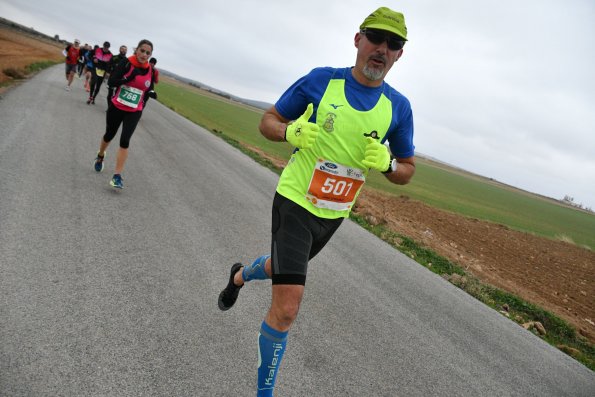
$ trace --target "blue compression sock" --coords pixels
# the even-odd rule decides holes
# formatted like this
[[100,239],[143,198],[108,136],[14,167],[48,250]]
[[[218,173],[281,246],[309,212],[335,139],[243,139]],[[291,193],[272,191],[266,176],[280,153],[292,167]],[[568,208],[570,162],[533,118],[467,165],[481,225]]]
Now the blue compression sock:
[[257,397],[268,397],[273,396],[273,392],[277,373],[285,350],[288,332],[277,331],[269,326],[263,320],[258,338],[259,346],[258,377]]
[[266,261],[271,255],[265,255],[258,258],[249,266],[243,268],[242,273],[242,277],[245,282],[253,280],[264,280],[270,278],[265,271],[265,265]]

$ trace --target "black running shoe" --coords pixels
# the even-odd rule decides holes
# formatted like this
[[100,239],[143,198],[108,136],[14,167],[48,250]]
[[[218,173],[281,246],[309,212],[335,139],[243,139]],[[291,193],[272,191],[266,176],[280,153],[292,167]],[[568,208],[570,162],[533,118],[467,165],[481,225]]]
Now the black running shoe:
[[221,311],[225,311],[230,309],[235,303],[237,299],[240,289],[244,286],[236,286],[233,281],[235,274],[244,266],[240,263],[235,263],[231,268],[229,281],[227,286],[222,291],[219,296],[218,301],[218,305]]

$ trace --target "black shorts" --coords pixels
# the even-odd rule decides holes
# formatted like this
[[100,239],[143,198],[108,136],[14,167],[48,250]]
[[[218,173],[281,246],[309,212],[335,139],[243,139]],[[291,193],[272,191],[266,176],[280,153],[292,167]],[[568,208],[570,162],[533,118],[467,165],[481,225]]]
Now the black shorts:
[[110,142],[115,136],[121,124],[123,126],[120,138],[120,148],[128,149],[130,144],[130,140],[142,115],[142,111],[132,112],[127,112],[119,109],[113,105],[110,100],[108,104],[108,109],[106,115],[106,131],[103,137],[104,142]]
[[308,262],[326,245],[345,218],[329,219],[317,217],[299,205],[276,192],[273,203],[272,214],[272,237],[271,254],[272,284],[292,284],[305,285]]
[[71,73],[75,73],[77,69],[77,64],[67,64],[66,62],[65,67],[65,73],[67,74]]

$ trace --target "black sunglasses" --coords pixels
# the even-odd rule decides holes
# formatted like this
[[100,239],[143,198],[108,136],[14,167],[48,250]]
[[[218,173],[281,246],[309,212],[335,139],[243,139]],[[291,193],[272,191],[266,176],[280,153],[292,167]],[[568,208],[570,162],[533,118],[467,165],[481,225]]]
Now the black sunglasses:
[[376,45],[380,45],[386,41],[387,42],[387,46],[390,50],[395,51],[402,49],[405,43],[405,41],[400,37],[394,34],[380,30],[370,29],[363,29],[360,33],[364,34],[367,39],[372,43]]

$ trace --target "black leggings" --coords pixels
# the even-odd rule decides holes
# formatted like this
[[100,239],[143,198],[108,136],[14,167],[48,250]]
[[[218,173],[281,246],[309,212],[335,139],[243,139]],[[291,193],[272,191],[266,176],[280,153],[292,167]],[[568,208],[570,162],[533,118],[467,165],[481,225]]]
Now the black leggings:
[[92,75],[90,85],[90,97],[95,98],[99,92],[101,86],[104,79],[104,76],[98,76],[96,73],[95,68],[92,73]]
[[103,140],[106,142],[110,142],[115,136],[121,124],[122,124],[122,130],[120,138],[120,147],[125,149],[129,148],[130,140],[142,115],[142,111],[129,112],[121,110],[116,107],[110,102],[106,115],[106,131]]

